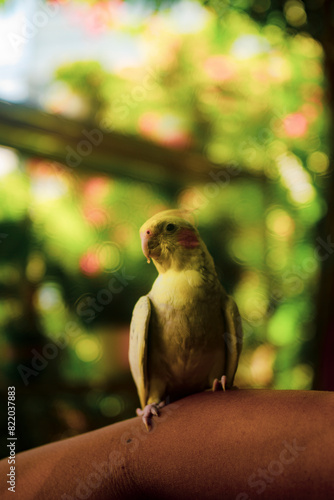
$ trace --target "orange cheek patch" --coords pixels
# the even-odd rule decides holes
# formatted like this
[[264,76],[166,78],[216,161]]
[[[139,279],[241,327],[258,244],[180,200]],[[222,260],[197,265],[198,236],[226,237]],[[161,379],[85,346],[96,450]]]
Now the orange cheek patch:
[[199,241],[196,235],[192,230],[188,229],[183,229],[179,232],[178,237],[178,243],[181,245],[185,248],[189,248],[189,249],[197,247],[200,245]]

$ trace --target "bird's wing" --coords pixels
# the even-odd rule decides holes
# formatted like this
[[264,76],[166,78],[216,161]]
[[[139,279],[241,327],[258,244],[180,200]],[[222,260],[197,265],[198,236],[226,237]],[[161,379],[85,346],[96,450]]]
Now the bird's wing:
[[227,379],[227,386],[232,387],[235,374],[237,369],[239,357],[241,352],[243,336],[241,319],[238,308],[233,298],[229,296],[225,296],[223,300],[222,311],[223,311],[225,326],[224,338],[225,344],[225,372]]
[[149,299],[147,296],[143,296],[137,302],[133,311],[130,327],[129,360],[131,371],[136,384],[142,408],[146,405],[148,389],[147,370],[147,354],[148,334],[149,324],[151,313],[151,304]]

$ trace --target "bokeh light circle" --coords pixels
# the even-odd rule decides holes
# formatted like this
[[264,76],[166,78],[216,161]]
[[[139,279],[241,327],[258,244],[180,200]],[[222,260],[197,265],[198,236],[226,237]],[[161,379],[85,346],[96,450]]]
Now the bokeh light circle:
[[100,406],[100,410],[103,415],[107,417],[115,417],[117,416],[123,411],[124,407],[124,403],[123,401],[119,396],[115,395],[111,395],[102,399],[102,400],[99,405]]
[[97,253],[101,268],[106,272],[113,272],[117,270],[121,267],[122,263],[122,254],[119,247],[116,243],[108,241],[102,244],[99,248]]
[[100,344],[96,338],[90,337],[84,336],[86,337],[81,337],[78,341],[75,346],[75,351],[79,359],[85,362],[96,362],[101,356],[102,352]]

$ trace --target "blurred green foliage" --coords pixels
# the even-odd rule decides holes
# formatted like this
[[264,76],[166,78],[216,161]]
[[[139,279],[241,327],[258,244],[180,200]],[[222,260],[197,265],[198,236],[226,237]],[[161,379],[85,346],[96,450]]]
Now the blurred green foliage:
[[[245,345],[236,382],[241,387],[310,389],[313,381],[315,301],[320,265],[328,256],[326,242],[317,240],[317,225],[326,211],[324,192],[329,174],[328,117],[324,109],[323,51],[320,43],[304,32],[291,37],[273,15],[260,26],[242,10],[250,2],[238,2],[239,9],[226,7],[223,16],[210,7],[188,6],[188,22],[173,9],[152,14],[134,27],[125,17],[117,21],[116,2],[110,2],[109,17],[98,17],[103,31],[111,29],[132,35],[141,49],[141,62],[121,68],[109,68],[96,61],[81,60],[59,66],[45,103],[47,110],[91,121],[98,129],[139,135],[170,148],[196,150],[215,164],[205,183],[197,184],[192,179],[171,198],[170,192],[142,183],[83,175],[55,162],[23,157],[16,151],[0,149],[0,252],[0,289],[5,299],[0,306],[1,358],[6,380],[22,386],[22,394],[43,393],[49,385],[56,395],[53,401],[45,400],[45,412],[55,418],[54,431],[49,430],[48,439],[57,439],[132,415],[136,398],[127,363],[128,326],[135,301],[149,290],[156,274],[142,256],[138,236],[139,226],[157,211],[176,206],[191,210],[201,233],[214,258],[222,283],[237,301],[244,321]],[[23,387],[18,365],[30,366],[36,351],[43,354],[46,345],[57,345],[55,357],[48,359],[47,366],[26,377],[27,387]],[[101,3],[93,4],[86,14],[91,17],[100,14]],[[32,408],[25,418],[32,422],[37,410]],[[259,7],[267,2],[252,2]]]

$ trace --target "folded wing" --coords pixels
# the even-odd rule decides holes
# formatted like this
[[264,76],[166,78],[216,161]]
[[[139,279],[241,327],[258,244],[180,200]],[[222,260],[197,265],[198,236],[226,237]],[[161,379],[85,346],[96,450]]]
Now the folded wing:
[[133,311],[130,327],[129,359],[130,367],[136,385],[142,408],[146,405],[148,394],[147,360],[148,331],[151,312],[151,304],[149,299],[147,296],[143,296],[137,302]]
[[225,296],[223,300],[222,311],[224,316],[225,328],[224,336],[225,344],[225,372],[227,379],[227,387],[232,388],[234,377],[237,369],[239,357],[241,352],[243,339],[241,317],[237,305],[231,296]]

